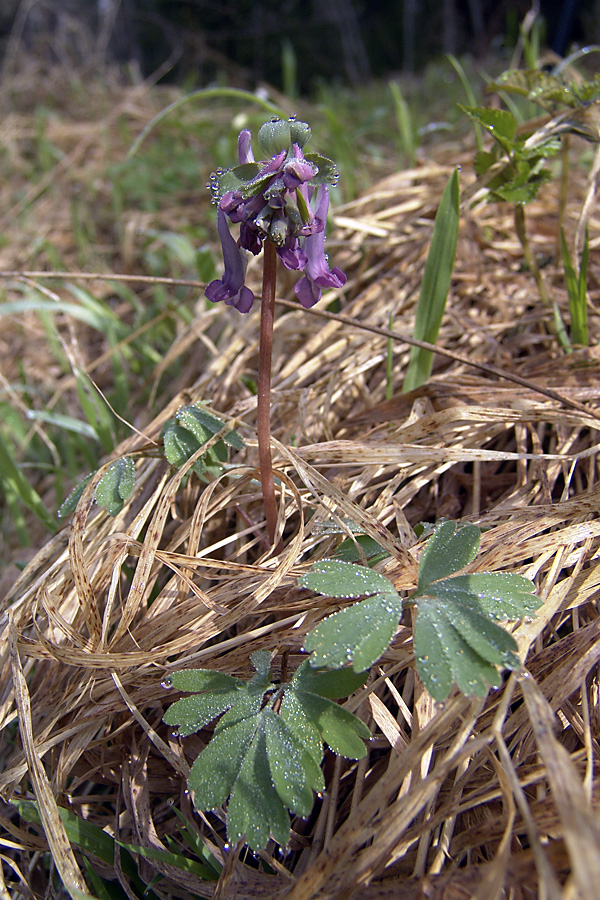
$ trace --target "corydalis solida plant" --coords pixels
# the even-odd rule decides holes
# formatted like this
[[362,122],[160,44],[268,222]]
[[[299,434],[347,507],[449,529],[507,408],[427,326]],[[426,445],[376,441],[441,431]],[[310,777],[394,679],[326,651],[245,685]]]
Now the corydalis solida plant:
[[[271,360],[277,257],[287,269],[305,273],[294,289],[301,305],[308,309],[320,300],[322,288],[340,288],[346,283],[346,275],[337,267],[330,269],[324,249],[326,220],[329,204],[328,185],[337,183],[338,175],[333,161],[316,153],[303,153],[311,135],[311,128],[292,117],[286,121],[275,117],[262,125],[258,133],[258,144],[266,159],[256,163],[251,146],[251,132],[242,129],[238,139],[239,166],[212,174],[208,186],[217,205],[217,229],[221,241],[225,268],[224,276],[207,285],[205,295],[212,302],[223,301],[244,313],[249,313],[255,299],[254,294],[245,284],[248,251],[256,256],[264,248],[258,387],[258,438],[261,479],[269,540],[274,543],[277,515],[270,448],[270,398]],[[230,223],[239,224],[239,237],[235,240],[229,229]]]

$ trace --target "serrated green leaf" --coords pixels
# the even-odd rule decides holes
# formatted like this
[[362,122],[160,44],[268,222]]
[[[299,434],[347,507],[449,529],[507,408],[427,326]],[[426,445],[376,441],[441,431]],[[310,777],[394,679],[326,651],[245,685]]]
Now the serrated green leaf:
[[95,496],[98,505],[105,508],[110,516],[115,516],[122,510],[124,503],[132,493],[135,476],[135,463],[130,457],[121,457],[112,463],[96,487]]
[[514,116],[507,110],[484,107],[475,107],[461,106],[462,109],[474,120],[484,127],[494,138],[498,142],[505,152],[510,153],[516,133],[517,122]]
[[542,605],[542,601],[535,595],[535,585],[528,579],[514,573],[475,573],[451,578],[436,583],[435,588],[436,596],[444,597],[458,604],[462,601],[476,604],[487,617],[494,621],[515,620],[532,613]]
[[366,567],[358,566],[335,559],[325,559],[316,563],[311,570],[300,578],[299,582],[301,586],[327,596],[347,599],[394,590],[387,578]]
[[431,583],[447,576],[464,567],[474,560],[480,545],[480,531],[475,525],[466,525],[457,530],[455,522],[451,521],[445,521],[436,526],[433,534],[428,539],[422,554],[419,566],[419,576],[416,597]]
[[230,794],[257,729],[257,716],[247,716],[221,730],[216,732],[209,744],[199,755],[193,764],[188,779],[188,786],[194,793],[194,803],[199,810],[209,810],[220,806],[226,801]]
[[273,784],[280,798],[287,808],[302,816],[308,816],[313,806],[313,793],[306,777],[303,757],[306,751],[284,719],[270,710],[266,710],[264,719],[266,747]]
[[370,738],[370,731],[364,723],[351,713],[332,701],[306,691],[297,691],[296,696],[306,715],[316,726],[323,739],[334,752],[347,758],[356,759],[363,758],[366,754],[364,739]]
[[337,548],[335,552],[335,559],[351,563],[362,562],[359,547],[361,548],[365,556],[369,561],[369,566],[373,566],[378,562],[390,556],[389,552],[380,546],[378,542],[370,536],[365,534],[359,534],[354,539],[348,538],[341,543]]
[[390,590],[385,594],[378,594],[335,613],[325,619],[307,635],[304,644],[304,649],[312,654],[309,661],[313,667],[324,667],[337,668],[352,662],[355,672],[362,672],[370,667],[385,651],[394,636],[403,608],[402,600],[395,591]]
[[228,806],[227,825],[228,840],[232,845],[244,837],[252,851],[264,848],[271,837],[284,846],[289,840],[290,827],[288,814],[282,800],[274,789],[267,753],[263,713],[254,738],[248,748],[234,784]]
[[94,473],[90,473],[75,486],[61,505],[57,512],[57,517],[63,518],[71,514],[75,509],[87,485]]
[[482,150],[477,152],[475,156],[474,165],[475,172],[478,177],[484,174],[498,159],[497,153],[485,151]]

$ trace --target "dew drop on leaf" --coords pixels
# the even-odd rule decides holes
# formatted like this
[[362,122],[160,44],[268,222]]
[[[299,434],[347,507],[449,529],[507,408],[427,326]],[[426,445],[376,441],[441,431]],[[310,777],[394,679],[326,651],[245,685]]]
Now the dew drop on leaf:
[[172,687],[172,680],[169,676],[161,682],[161,687],[165,689],[171,689]]

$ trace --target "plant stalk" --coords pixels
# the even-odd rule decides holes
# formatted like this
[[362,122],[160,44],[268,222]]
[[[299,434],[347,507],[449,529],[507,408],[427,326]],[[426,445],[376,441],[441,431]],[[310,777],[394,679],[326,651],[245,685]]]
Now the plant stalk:
[[[276,284],[276,274],[277,258],[275,245],[267,238],[264,242],[264,258],[259,351],[257,425],[260,473],[268,536],[271,545],[274,544],[278,512],[274,486],[270,439],[270,405],[272,349]],[[280,552],[282,545],[280,540],[275,552]]]
[[524,259],[535,280],[540,297],[546,306],[551,309],[553,308],[553,303],[527,236],[525,222],[524,208],[522,203],[516,203],[514,207],[514,219],[516,232],[522,247]]

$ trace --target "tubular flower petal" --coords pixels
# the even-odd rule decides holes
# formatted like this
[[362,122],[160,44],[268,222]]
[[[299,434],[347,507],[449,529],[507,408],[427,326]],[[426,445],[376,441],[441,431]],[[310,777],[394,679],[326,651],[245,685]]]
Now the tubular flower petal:
[[329,204],[329,193],[326,185],[320,185],[315,194],[315,220],[324,224],[321,230],[313,232],[304,239],[304,249],[306,254],[305,275],[295,287],[295,292],[302,305],[306,308],[313,306],[321,298],[321,288],[341,288],[346,282],[346,276],[337,266],[330,270],[324,250],[325,238],[324,226],[326,221]]
[[254,157],[251,145],[251,132],[247,129],[245,129],[240,132],[238,139],[238,156],[239,164],[241,165],[254,162]]
[[241,312],[246,313],[250,311],[254,301],[254,295],[251,290],[244,285],[245,274],[247,265],[245,253],[230,234],[225,213],[219,208],[217,215],[217,228],[221,242],[225,269],[223,278],[212,281],[205,290],[206,297],[212,302],[224,301],[228,305],[234,306]]
[[[247,262],[246,250],[257,256],[265,239],[276,245],[279,258],[286,268],[305,273],[296,287],[296,293],[303,306],[310,307],[320,300],[322,287],[340,288],[346,283],[346,276],[338,267],[329,268],[324,250],[325,228],[329,199],[327,183],[336,183],[337,177],[334,164],[316,153],[303,154],[310,137],[310,127],[292,117],[287,122],[275,118],[261,127],[258,140],[262,151],[273,156],[269,159],[255,162],[251,146],[251,133],[246,129],[241,131],[238,140],[238,167],[212,174],[209,183],[214,203],[218,204],[217,227],[222,246],[225,265],[224,277],[208,284],[205,293],[211,302],[223,301],[243,312],[249,312],[255,297],[244,283]],[[238,242],[229,233],[228,221],[240,225]]]

